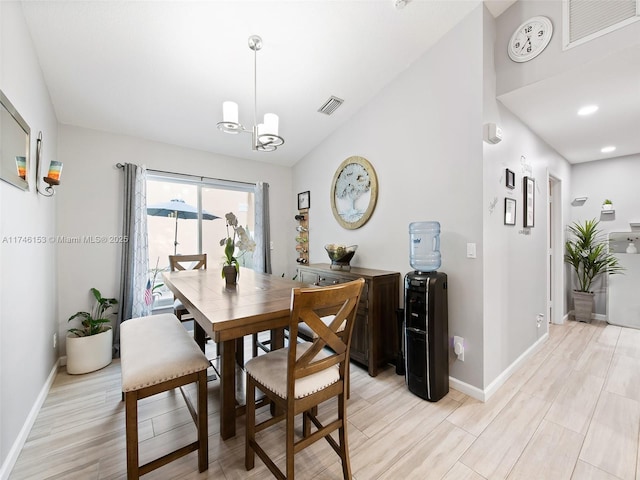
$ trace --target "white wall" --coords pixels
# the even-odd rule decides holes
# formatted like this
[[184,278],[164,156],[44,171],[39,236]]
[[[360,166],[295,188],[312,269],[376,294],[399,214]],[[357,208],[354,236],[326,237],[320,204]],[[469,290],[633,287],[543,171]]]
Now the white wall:
[[[264,181],[270,184],[271,238],[274,244],[272,263],[274,274],[286,273],[293,276],[291,262],[294,239],[290,233],[293,229],[294,204],[291,183],[291,169],[265,163],[232,158],[140,139],[69,126],[60,126],[59,145],[60,158],[64,159],[64,186],[58,194],[58,234],[62,236],[118,235],[122,228],[123,172],[114,165],[118,163],[135,163],[152,169],[246,182]],[[64,339],[67,328],[67,318],[78,310],[89,307],[89,288],[96,287],[106,296],[118,296],[121,244],[97,244],[58,244],[58,256],[61,267],[58,272],[59,298],[58,318],[62,352],[64,352]],[[224,253],[217,243],[202,247],[214,260]]]
[[[629,222],[640,222],[640,190],[637,185],[640,177],[640,154],[605,160],[590,162],[573,165],[572,170],[572,180],[571,199],[587,195],[588,199],[583,203],[579,202],[574,204],[570,207],[570,222],[582,222],[589,219],[595,219],[601,222],[599,227],[604,233],[632,231]],[[606,280],[602,278],[594,284],[595,298],[595,313],[605,315],[606,311]],[[608,198],[613,202],[615,214],[601,214],[601,206],[603,201]]]
[[[396,271],[403,275],[410,270],[408,224],[413,221],[436,220],[441,222],[442,271],[448,274],[449,316],[449,333],[467,338],[466,362],[451,363],[451,375],[471,385],[481,388],[483,355],[482,344],[482,206],[478,199],[482,198],[482,143],[480,126],[482,121],[482,7],[476,9],[421,58],[404,72],[356,115],[321,145],[294,166],[294,192],[311,190],[310,229],[310,261],[316,263],[329,261],[323,245],[327,243],[359,244],[352,265]],[[352,155],[363,156],[371,162],[377,173],[379,188],[377,206],[369,222],[358,230],[345,230],[334,220],[330,207],[330,186],[335,171],[342,161]],[[475,259],[466,259],[466,242],[478,244],[479,257]]]
[[49,243],[37,244],[20,242],[16,237],[49,237],[55,234],[55,211],[56,197],[46,198],[35,192],[35,146],[38,132],[43,131],[43,153],[46,169],[50,160],[56,159],[57,143],[57,122],[29,35],[19,2],[0,2],[0,88],[31,128],[31,155],[28,179],[32,189],[24,192],[0,180],[0,465],[0,478],[4,478],[15,460],[28,429],[24,426],[37,415],[37,401],[59,357],[53,347],[53,334],[56,330],[56,315],[57,305],[55,275],[56,266],[54,245]]
[[[484,143],[484,192],[483,196],[484,236],[484,310],[485,386],[490,384],[531,346],[548,331],[547,321],[547,284],[548,192],[547,173],[562,180],[562,202],[565,209],[569,207],[570,164],[532,132],[516,117],[496,100],[496,70],[494,65],[507,58],[506,50],[499,41],[498,30],[503,18],[496,20],[485,10],[484,23],[485,50],[484,55],[484,121],[498,124],[503,130],[503,141],[495,145]],[[535,227],[523,228],[523,176],[535,178]],[[516,226],[504,225],[504,198],[516,199]],[[516,181],[514,190],[505,187],[505,168],[515,172]],[[540,313],[545,314],[545,320],[539,329],[536,324],[536,316]],[[567,312],[563,297],[562,310]],[[562,264],[560,252],[557,266]],[[564,269],[558,268],[560,276]]]

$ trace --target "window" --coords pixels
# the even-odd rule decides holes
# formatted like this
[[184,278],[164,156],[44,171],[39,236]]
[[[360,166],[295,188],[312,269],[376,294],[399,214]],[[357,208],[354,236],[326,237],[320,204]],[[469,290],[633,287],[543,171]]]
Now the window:
[[[255,219],[254,184],[230,182],[191,176],[149,172],[147,182],[147,197],[149,253],[149,267],[161,271],[169,271],[168,256],[172,254],[185,254],[208,253],[208,268],[216,268],[223,263],[223,250],[219,241],[227,236],[225,213],[232,212],[237,216],[239,223],[245,227],[253,238],[254,233]],[[156,288],[154,307],[164,307],[172,304],[173,298],[170,291],[165,287]],[[253,267],[253,258],[249,253],[238,257],[241,265],[249,268]],[[156,285],[162,283],[162,275],[157,273],[155,280]],[[174,213],[173,208],[180,209],[177,218]],[[218,218],[207,219],[208,213]]]

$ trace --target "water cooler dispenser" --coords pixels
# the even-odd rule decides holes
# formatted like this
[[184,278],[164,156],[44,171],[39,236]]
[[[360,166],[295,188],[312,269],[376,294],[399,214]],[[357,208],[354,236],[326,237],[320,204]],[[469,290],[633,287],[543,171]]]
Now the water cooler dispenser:
[[410,224],[411,257],[410,262],[415,271],[406,274],[404,281],[405,294],[404,311],[404,335],[405,377],[409,390],[413,393],[429,401],[438,401],[449,392],[449,379],[448,356],[449,351],[448,330],[447,274],[437,271],[441,264],[439,248],[439,237],[440,227],[438,222],[417,222]]

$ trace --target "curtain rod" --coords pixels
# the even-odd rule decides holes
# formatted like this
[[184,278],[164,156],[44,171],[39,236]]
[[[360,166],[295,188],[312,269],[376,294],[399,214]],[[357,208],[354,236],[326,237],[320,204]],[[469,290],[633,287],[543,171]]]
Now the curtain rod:
[[[188,174],[152,169],[147,169],[148,172],[175,175],[185,176],[199,178],[202,180],[211,180],[223,182],[230,182],[235,183],[255,186],[258,182],[247,182],[234,180],[222,179],[218,178],[201,176]],[[124,169],[125,165],[121,163],[117,163],[116,166],[119,169]]]

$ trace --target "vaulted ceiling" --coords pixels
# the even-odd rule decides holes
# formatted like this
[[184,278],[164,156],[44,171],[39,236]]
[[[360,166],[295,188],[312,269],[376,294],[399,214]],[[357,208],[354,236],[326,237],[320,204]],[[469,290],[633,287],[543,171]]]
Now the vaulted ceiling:
[[[476,1],[419,0],[319,1],[82,1],[23,1],[25,16],[57,116],[61,123],[144,138],[201,150],[284,165],[293,165],[372,99],[385,86],[422,55],[480,2]],[[503,96],[501,101],[570,162],[596,160],[592,153],[608,137],[622,146],[609,156],[640,152],[640,89],[640,46],[603,63],[587,65],[570,74],[540,82]],[[226,135],[215,128],[222,119],[222,101],[232,100],[240,104],[239,121],[249,129],[254,123],[254,57],[246,42],[251,34],[261,35],[264,45],[257,55],[257,111],[259,124],[265,112],[278,113],[285,144],[274,153],[252,152],[250,135]],[[599,96],[608,107],[589,123],[576,121],[572,100],[581,92]],[[332,94],[345,102],[330,117],[317,111]],[[495,16],[503,12],[513,1],[490,0],[485,3]]]

